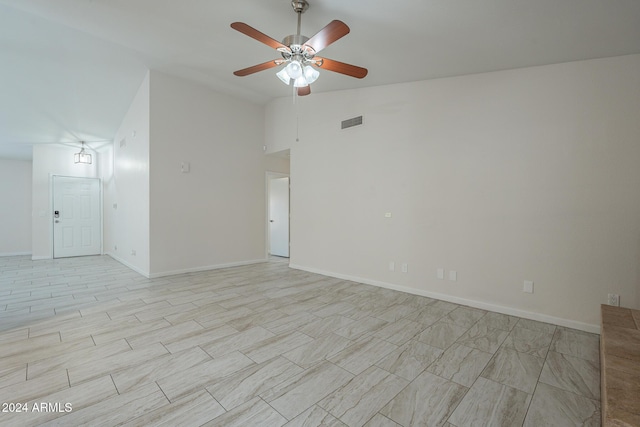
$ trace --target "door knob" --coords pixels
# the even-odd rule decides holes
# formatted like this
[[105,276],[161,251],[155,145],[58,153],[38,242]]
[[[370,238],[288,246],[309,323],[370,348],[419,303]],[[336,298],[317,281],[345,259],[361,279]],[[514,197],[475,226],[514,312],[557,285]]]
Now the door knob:
[[271,223],[275,222],[273,221],[275,220],[270,220]]
[[59,220],[55,220],[55,223],[59,223],[60,221]]

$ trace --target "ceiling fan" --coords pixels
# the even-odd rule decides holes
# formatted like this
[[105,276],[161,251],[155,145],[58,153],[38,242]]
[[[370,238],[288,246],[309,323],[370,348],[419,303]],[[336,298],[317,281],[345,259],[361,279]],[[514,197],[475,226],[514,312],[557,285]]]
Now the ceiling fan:
[[300,34],[301,22],[301,15],[309,8],[309,3],[305,0],[294,0],[290,3],[298,16],[297,29],[297,34],[287,36],[280,42],[242,22],[235,22],[231,24],[232,28],[277,50],[283,57],[233,72],[237,76],[245,76],[285,64],[288,64],[276,74],[286,85],[293,84],[299,96],[310,95],[310,85],[319,77],[319,72],[315,68],[331,71],[358,78],[363,78],[368,74],[368,69],[325,58],[316,56],[320,51],[350,32],[349,27],[341,21],[334,20],[310,38]]

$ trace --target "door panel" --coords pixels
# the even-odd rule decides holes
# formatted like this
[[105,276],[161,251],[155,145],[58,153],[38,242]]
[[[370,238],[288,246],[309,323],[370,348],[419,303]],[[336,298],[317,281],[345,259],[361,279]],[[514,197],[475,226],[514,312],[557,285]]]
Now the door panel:
[[99,179],[87,178],[76,178],[53,176],[53,200],[54,258],[93,255],[101,254],[100,183]]
[[74,242],[73,235],[73,227],[63,226],[62,227],[62,247],[65,248],[69,248],[73,247],[73,240]]

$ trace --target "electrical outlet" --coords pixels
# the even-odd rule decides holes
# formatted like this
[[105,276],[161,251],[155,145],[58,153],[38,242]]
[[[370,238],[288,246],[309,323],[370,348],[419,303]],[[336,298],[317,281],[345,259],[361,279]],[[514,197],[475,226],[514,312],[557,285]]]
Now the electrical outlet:
[[136,250],[134,249],[131,250],[131,255],[134,256],[136,256]]
[[449,280],[452,281],[457,281],[457,272],[454,270],[450,270],[449,273]]
[[408,271],[408,264],[406,263],[402,263],[401,270],[403,273],[407,273]]
[[391,261],[390,263],[389,261],[389,271],[395,271],[395,262]]
[[437,278],[443,280],[444,280],[445,273],[443,272],[446,271],[442,268],[438,268],[437,271]]
[[619,306],[620,304],[619,294],[608,294],[608,305],[615,306]]

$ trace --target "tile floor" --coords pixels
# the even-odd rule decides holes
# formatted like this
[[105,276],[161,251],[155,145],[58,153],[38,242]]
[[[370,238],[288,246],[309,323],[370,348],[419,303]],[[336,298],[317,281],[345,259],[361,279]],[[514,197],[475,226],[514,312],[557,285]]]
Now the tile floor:
[[[285,262],[273,262],[148,280],[106,256],[32,262],[28,257],[0,258],[0,405],[0,426],[71,425],[298,426],[551,426],[600,425],[599,339],[597,335],[389,290],[290,269]],[[18,412],[10,403],[26,405],[27,412]]]

